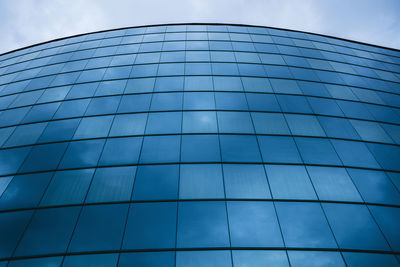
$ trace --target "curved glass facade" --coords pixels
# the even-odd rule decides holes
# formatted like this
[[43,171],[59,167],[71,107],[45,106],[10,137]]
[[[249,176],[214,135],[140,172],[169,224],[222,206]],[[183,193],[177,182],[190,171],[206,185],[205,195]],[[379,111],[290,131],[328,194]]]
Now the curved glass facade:
[[201,25],[195,24],[140,27],[86,34],[49,42],[1,55],[0,60],[0,266],[219,266],[400,266],[400,51],[313,34],[262,27],[231,25]]

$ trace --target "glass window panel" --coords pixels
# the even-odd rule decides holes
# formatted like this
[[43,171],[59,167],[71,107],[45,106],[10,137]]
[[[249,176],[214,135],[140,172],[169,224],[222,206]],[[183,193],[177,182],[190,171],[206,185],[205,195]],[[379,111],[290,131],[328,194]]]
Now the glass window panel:
[[342,138],[359,140],[360,138],[354,128],[351,124],[348,119],[329,117],[318,116],[318,119],[324,129],[325,132],[328,137]]
[[187,165],[185,164],[180,166],[180,174],[179,197],[181,199],[199,199],[212,198],[210,199],[223,198],[224,196],[224,191],[221,165],[213,164],[189,164]]
[[97,138],[100,137],[107,137],[111,124],[113,120],[114,116],[100,116],[96,117],[91,117],[83,118],[80,123],[74,135],[73,139]]
[[275,93],[294,94],[302,94],[302,92],[297,83],[296,80],[276,79],[269,79],[271,83],[273,89]]
[[236,63],[212,63],[212,68],[214,76],[215,75],[239,75],[239,73],[238,68]]
[[182,135],[181,162],[213,162],[221,160],[218,137],[217,135]]
[[362,205],[350,204],[345,204],[323,203],[323,207],[327,217],[340,248],[347,249],[386,250],[390,249],[389,248],[378,227],[374,221],[367,207]]
[[288,124],[293,135],[317,136],[325,136],[325,134],[323,130],[318,121],[316,116],[305,115],[291,114],[285,114],[285,117]]
[[47,124],[48,123],[36,123],[38,124],[21,125],[16,127],[16,128],[10,137],[9,137],[4,145],[4,147],[18,146],[22,145],[35,144],[38,139],[42,133]]
[[386,142],[391,143],[393,142],[391,138],[387,135],[385,131],[379,124],[375,122],[356,120],[349,120],[360,136],[364,141],[381,142]]
[[185,75],[211,75],[211,64],[209,63],[186,63],[185,66]]
[[329,139],[313,138],[306,138],[296,137],[295,140],[304,163],[309,164],[317,164],[338,165],[342,165],[342,163],[338,157],[335,150],[332,145]]
[[196,110],[215,109],[215,106],[214,93],[206,92],[185,92],[184,94],[184,98],[183,102],[184,104],[183,109],[188,110]]
[[276,95],[268,94],[264,94],[246,93],[247,101],[248,101],[249,109],[255,111],[280,111],[280,107],[275,96]]
[[260,58],[259,58],[257,53],[238,52],[237,52],[235,52],[235,56],[238,62],[251,63],[261,63]]
[[39,174],[16,175],[9,184],[7,188],[3,193],[0,199],[0,210],[5,210],[25,208],[31,208],[36,207],[39,202],[51,179],[52,173],[37,173]]
[[0,129],[0,147],[7,141],[9,137],[14,131],[16,127],[6,127],[8,128],[4,128]]
[[72,168],[87,167],[91,167],[96,166],[102,150],[105,140],[87,140],[85,141],[79,141],[71,142],[66,152],[65,153],[60,165],[60,168]]
[[216,113],[214,112],[206,112],[199,111],[195,112],[185,112],[183,113],[183,117],[182,132],[185,133],[215,133],[217,132],[217,128]]
[[343,255],[345,260],[347,264],[347,266],[353,267],[360,266],[366,267],[381,266],[398,266],[400,265],[396,259],[394,255],[389,255],[373,253],[361,253],[347,252],[343,252]]
[[147,114],[126,114],[122,115],[116,115],[113,122],[111,129],[109,133],[109,136],[117,136],[136,135],[140,135],[144,133],[147,118]]
[[256,201],[242,202],[236,201],[234,202],[228,202],[227,205],[229,217],[229,225],[231,241],[232,246],[237,247],[276,247],[283,246],[283,243],[280,230],[273,205],[271,202],[260,202]]
[[129,79],[126,86],[125,90],[125,94],[132,93],[151,92],[153,91],[154,86],[155,82],[155,78],[137,78],[135,79]]
[[21,166],[31,149],[30,147],[24,147],[20,148],[3,150],[0,150],[0,175],[12,174],[17,172],[20,166]]
[[233,52],[219,51],[211,51],[210,53],[212,62],[213,61],[220,62],[236,62],[235,54]]
[[132,200],[155,200],[174,199],[178,199],[178,187],[179,169],[178,165],[155,165],[151,166],[140,166],[138,167]]
[[61,208],[37,210],[23,236],[15,252],[14,256],[21,256],[60,253],[65,253],[71,236],[73,232],[75,224],[77,220],[80,209],[79,207],[66,207]]
[[30,153],[26,159],[20,170],[22,172],[28,172],[48,170],[56,169],[68,145],[67,143],[55,143],[53,144],[49,144],[33,146]]
[[216,76],[212,79],[214,79],[214,86],[216,91],[241,91],[243,90],[242,83],[240,77],[220,77]]
[[141,152],[140,163],[155,163],[178,162],[180,154],[180,136],[148,136],[144,138]]
[[173,133],[178,134],[181,132],[181,128],[182,114],[181,112],[164,112],[160,113],[149,113],[148,118],[146,129],[146,134],[171,134]]
[[301,166],[279,165],[267,165],[266,169],[273,197],[279,199],[317,199],[313,186],[310,180],[306,171],[305,167]]
[[7,126],[20,123],[21,121],[25,116],[31,108],[32,107],[23,107],[25,108],[20,108],[8,110],[6,110],[0,113],[0,127]]
[[96,91],[95,95],[98,96],[110,95],[117,94],[122,94],[125,88],[125,86],[127,82],[127,80],[116,80],[114,81],[104,81],[100,83]]
[[302,163],[300,156],[295,143],[292,137],[276,136],[258,136],[258,139],[263,159],[264,162],[287,163]]
[[141,64],[154,63],[158,63],[160,60],[160,53],[140,53],[142,54],[137,54],[136,61],[135,59],[135,64]]
[[6,177],[1,177],[0,182],[0,198],[1,196],[6,189],[8,185],[11,181],[13,177],[14,176],[10,176]]
[[369,208],[383,233],[388,241],[391,247],[395,251],[399,249],[400,245],[400,230],[398,226],[398,223],[400,219],[400,209],[397,207],[387,207],[371,205]]
[[215,93],[216,105],[217,109],[230,110],[246,110],[249,108],[248,107],[245,95],[242,93],[229,93],[217,92]]
[[183,101],[183,94],[181,93],[156,93],[158,94],[153,94],[151,104],[151,110],[154,111],[175,110],[180,110],[182,109]]
[[128,210],[128,204],[115,204],[111,205],[101,205],[85,206],[82,210],[72,238],[70,244],[68,251],[71,252],[78,252],[110,250],[119,250],[121,245],[125,223],[126,217]]
[[183,63],[164,63],[159,65],[157,75],[158,73],[158,76],[180,75],[184,75],[184,70],[185,64]]
[[246,112],[217,112],[218,118],[218,122],[219,132],[222,133],[254,133],[253,125],[251,120],[250,113]]
[[116,167],[112,168],[101,168],[97,169],[89,190],[86,200],[87,203],[103,202],[126,201],[130,201],[133,186],[136,169],[136,167]]
[[[183,51],[179,52],[162,52],[161,55],[160,62],[184,62],[185,60],[185,52]],[[166,44],[165,42],[164,44]]]
[[80,119],[67,119],[69,120],[50,121],[42,134],[39,139],[39,142],[46,142],[59,141],[70,140],[74,134],[76,129],[77,128],[80,121]]
[[261,162],[261,159],[256,137],[255,136],[237,135],[221,135],[220,138],[222,157],[222,162]]
[[380,167],[369,150],[366,145],[360,142],[349,141],[339,140],[331,140],[334,147],[341,160],[345,166],[363,167],[372,168],[380,168]]
[[164,203],[140,203],[132,204],[129,212],[124,241],[123,245],[123,249],[152,249],[175,248],[176,228],[176,220],[177,204],[174,202],[166,202]]
[[210,61],[210,52],[202,51],[187,51],[186,54],[186,61]]
[[339,252],[323,251],[288,251],[289,261],[290,259],[291,266],[302,267],[310,267],[331,266],[344,267],[347,265],[343,261],[341,254]]
[[104,68],[100,69],[86,70],[82,72],[76,82],[79,83],[96,81],[101,80],[104,74],[106,69]]
[[209,90],[213,91],[213,81],[212,77],[208,76],[185,76],[184,90],[188,90],[188,91],[192,90],[196,91]]
[[268,79],[264,78],[248,77],[241,77],[243,85],[245,91],[250,92],[272,92],[272,88],[270,83]]
[[176,267],[188,267],[186,266],[195,267],[200,267],[204,266],[211,267],[232,267],[231,259],[231,255],[229,251],[180,251],[176,253]]
[[269,187],[263,166],[261,165],[237,164],[239,165],[229,164],[223,164],[224,174],[224,178],[226,197],[231,198],[258,199],[271,198]]
[[256,76],[265,77],[267,76],[262,64],[238,64],[239,71],[241,75],[246,76]]
[[327,248],[337,248],[336,242],[328,224],[323,211],[319,203],[300,203],[278,202],[275,203],[280,224],[282,229],[282,233],[285,241],[285,246],[299,248],[297,247],[318,248],[322,247]]
[[373,120],[374,119],[370,113],[365,105],[366,104],[361,103],[346,101],[341,101],[339,100],[335,102],[339,105],[339,106],[342,111],[343,111],[344,115],[350,118],[363,119]]
[[99,83],[97,82],[95,83],[75,84],[70,90],[67,96],[66,95],[66,99],[70,99],[88,97],[92,97],[94,94],[97,88]]
[[124,267],[133,266],[132,265],[151,267],[156,267],[161,265],[167,267],[175,267],[175,252],[138,252],[136,253],[124,253],[120,254],[119,263],[118,261],[118,266]]
[[348,169],[348,171],[359,191],[363,198],[366,202],[397,205],[400,204],[400,194],[390,179],[384,172],[368,170],[352,169]]
[[117,165],[136,164],[138,161],[140,151],[142,143],[142,137],[128,137],[126,138],[119,138],[107,139],[106,143],[103,150],[101,158],[100,157],[99,165]]
[[279,134],[286,135],[290,134],[290,132],[284,117],[283,114],[271,113],[260,113],[253,112],[251,115],[253,120],[255,131],[258,134]]
[[264,65],[264,68],[266,73],[268,77],[275,78],[287,78],[292,79],[293,77],[288,67],[284,66],[268,65]]
[[335,100],[318,98],[314,97],[307,97],[309,103],[316,114],[319,114],[333,116],[343,116],[343,113],[337,104]]
[[233,250],[232,255],[234,266],[239,267],[261,267],[268,266],[285,267],[289,267],[289,265],[286,253],[283,251],[274,251],[252,250]]
[[341,168],[331,167],[327,167],[307,166],[307,170],[310,176],[315,189],[320,200],[331,201],[348,201],[361,202],[363,201],[360,196],[359,193],[345,169]]
[[325,84],[321,83],[313,82],[301,81],[297,81],[297,83],[305,95],[309,95],[325,97],[331,97],[325,87]]
[[[145,65],[134,65],[132,68],[130,75],[130,77],[136,78],[139,77],[149,77],[154,76],[157,74],[158,64],[147,64]],[[182,72],[181,76],[183,74]]]
[[33,106],[27,114],[22,121],[22,123],[28,123],[42,121],[50,120],[53,116],[54,114],[57,110],[60,105],[60,103],[51,103],[47,104],[44,104]]
[[61,86],[63,87],[52,88],[46,89],[41,96],[37,103],[42,103],[56,101],[63,100],[66,96],[71,88],[71,86]]
[[154,91],[183,91],[184,77],[158,77],[156,80],[155,87]]
[[33,211],[19,211],[8,213],[0,213],[0,236],[2,237],[0,240],[0,257],[4,258],[11,257],[26,227],[30,220]]
[[[229,246],[229,238],[225,202],[213,202],[209,201],[205,202],[197,201],[195,202],[180,202],[178,209],[178,221],[177,248],[205,247],[225,247]],[[212,261],[216,261],[214,257]]]
[[117,265],[118,258],[118,254],[90,254],[86,255],[78,255],[66,256],[62,266],[65,267],[88,267],[86,266],[95,267],[93,266],[100,267],[112,267]]
[[[8,265],[6,266],[14,267],[42,267],[40,266],[53,267],[60,266],[63,258],[64,257],[60,256],[58,257],[54,257],[38,258],[28,259],[16,260],[10,261]],[[4,266],[5,267],[7,263],[8,262],[1,262],[6,264]],[[0,265],[1,266],[3,266],[4,265]]]
[[307,98],[303,96],[282,95],[278,95],[276,96],[279,102],[281,108],[283,112],[304,113],[313,113],[312,109],[311,108],[307,102]]
[[116,112],[121,99],[121,96],[111,96],[107,97],[93,98],[90,103],[86,111],[85,115],[94,115],[109,114],[114,113]]
[[62,205],[79,204],[83,203],[88,190],[90,184],[92,180],[92,176],[94,172],[94,169],[86,169],[82,170],[76,170],[60,171],[56,172],[47,189],[41,201],[40,206],[51,206]]
[[151,95],[149,94],[142,94],[138,95],[126,95],[122,96],[120,104],[118,108],[118,112],[142,112],[146,111],[146,113],[149,109],[150,104],[151,100]]
[[398,146],[388,145],[370,143],[366,143],[369,149],[372,153],[374,157],[382,168],[389,170],[400,171],[400,167],[398,159],[400,158],[400,150]]

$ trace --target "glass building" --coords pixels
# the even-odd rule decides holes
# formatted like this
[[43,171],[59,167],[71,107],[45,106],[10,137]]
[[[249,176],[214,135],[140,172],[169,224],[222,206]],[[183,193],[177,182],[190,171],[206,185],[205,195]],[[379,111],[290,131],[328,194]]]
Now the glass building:
[[321,35],[273,28],[239,25],[180,24],[137,27],[85,34],[56,40],[13,51],[0,56],[0,266],[171,266],[182,267],[215,266],[220,267],[237,266],[400,266],[400,51]]

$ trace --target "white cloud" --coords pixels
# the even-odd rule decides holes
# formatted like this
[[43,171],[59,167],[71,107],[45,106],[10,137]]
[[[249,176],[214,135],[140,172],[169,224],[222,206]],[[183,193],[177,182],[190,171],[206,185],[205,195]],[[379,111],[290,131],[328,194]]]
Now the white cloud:
[[397,31],[400,27],[400,0],[382,0],[378,1],[362,0],[301,0],[184,0],[149,0],[68,0],[16,0],[14,1],[0,1],[0,53],[40,42],[71,35],[93,31],[122,27],[152,24],[179,22],[218,22],[252,24],[294,29],[336,36],[386,46],[400,48],[400,35]]

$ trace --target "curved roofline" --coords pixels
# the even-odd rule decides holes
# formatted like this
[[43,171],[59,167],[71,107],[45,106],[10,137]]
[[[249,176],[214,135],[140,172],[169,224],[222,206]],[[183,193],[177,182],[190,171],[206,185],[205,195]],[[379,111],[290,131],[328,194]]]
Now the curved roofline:
[[311,34],[340,40],[346,41],[369,46],[386,49],[392,50],[400,53],[400,49],[392,48],[363,42],[359,41],[352,40],[339,37],[322,34],[305,31],[296,30],[276,27],[256,25],[244,24],[220,23],[207,23],[193,22],[191,23],[173,23],[155,24],[135,26],[115,28],[111,29],[89,32],[73,35],[67,36],[46,41],[34,44],[16,49],[0,54],[1,56],[36,46],[44,44],[62,40],[70,38],[77,37],[89,34],[99,33],[113,31],[130,29],[137,28],[149,27],[164,26],[189,25],[215,25],[236,26],[253,27],[274,29],[294,32]]

